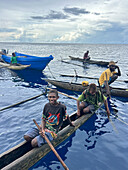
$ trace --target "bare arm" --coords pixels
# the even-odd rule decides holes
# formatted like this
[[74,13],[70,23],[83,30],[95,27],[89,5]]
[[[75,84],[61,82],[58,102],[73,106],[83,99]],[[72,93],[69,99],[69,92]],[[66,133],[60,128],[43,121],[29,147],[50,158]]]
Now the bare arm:
[[43,136],[45,133],[45,129],[46,121],[43,119],[42,118],[41,125],[42,132]]
[[119,67],[116,65],[116,67],[118,71],[117,75],[120,76],[121,76],[121,72]]
[[110,115],[110,111],[108,105],[107,98],[104,102],[104,103],[108,117],[109,119]]
[[109,120],[110,115],[110,111],[108,105],[107,98],[104,97],[106,96],[104,96],[99,82],[99,86],[102,97],[105,107],[107,114]]
[[80,109],[79,108],[80,102],[81,101],[77,100],[77,115],[80,116]]

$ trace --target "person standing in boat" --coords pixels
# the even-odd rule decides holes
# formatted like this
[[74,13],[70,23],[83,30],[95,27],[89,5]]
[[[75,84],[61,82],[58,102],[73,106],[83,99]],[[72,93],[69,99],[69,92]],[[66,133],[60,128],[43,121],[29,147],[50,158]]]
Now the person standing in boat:
[[89,53],[89,51],[87,51],[87,53],[86,51],[83,58],[85,60],[83,61],[90,60]]
[[[119,68],[115,63],[114,61],[110,61],[109,64],[109,68],[104,71],[101,75],[99,79],[99,85],[106,90],[106,95],[109,96],[110,96],[110,94],[109,85],[115,81],[118,77],[119,76],[121,76],[121,72]],[[117,68],[117,72],[115,71]]]
[[[50,141],[57,137],[57,133],[60,129],[63,123],[63,120],[66,119],[67,119],[70,125],[73,126],[74,126],[71,121],[69,117],[66,113],[66,106],[57,101],[59,97],[58,94],[57,90],[54,89],[50,90],[48,95],[49,103],[47,103],[44,107],[42,117],[41,127],[43,136],[45,134]],[[46,143],[45,139],[39,134],[39,130],[35,128],[28,130],[24,136],[24,139],[27,141],[31,141],[32,148],[33,147],[39,147],[45,143]]]
[[[107,99],[104,95],[103,97],[100,91],[97,91],[97,88],[95,84],[93,83],[91,83],[88,88],[87,90],[84,90],[77,100],[77,117],[81,116],[81,115],[94,112],[99,106],[101,103],[102,102],[105,100],[105,104],[106,110],[108,115],[110,115],[110,112],[108,106]],[[104,96],[104,100],[103,98]]]

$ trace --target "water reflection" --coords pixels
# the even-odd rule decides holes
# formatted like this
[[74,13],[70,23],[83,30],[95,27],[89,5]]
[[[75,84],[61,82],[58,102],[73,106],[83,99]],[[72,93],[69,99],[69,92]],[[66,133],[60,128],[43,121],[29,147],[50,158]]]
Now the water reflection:
[[[35,169],[42,170],[40,169],[46,170],[61,169],[60,163],[58,159],[54,154],[52,151],[50,152],[43,158],[39,161],[33,166],[30,168],[28,169],[31,170]],[[56,150],[64,162],[67,159],[66,154],[67,152],[68,154],[69,149],[72,145],[73,138],[75,135],[75,131],[71,136],[59,145],[56,149]]]
[[107,133],[112,133],[106,129],[106,125],[109,121],[107,117],[100,117],[100,120],[96,114],[95,114],[86,122],[87,123],[83,125],[79,128],[81,131],[85,131],[86,133],[86,137],[84,146],[88,149],[87,150],[95,148],[95,146],[99,137]]
[[[19,81],[26,82],[28,83],[30,87],[37,87],[37,88],[43,85],[47,85],[47,82],[46,82],[40,78],[46,78],[46,77],[42,72],[42,71],[35,70],[31,69],[25,69],[27,70],[23,70],[11,71],[11,75],[14,77],[13,80],[14,82]],[[22,86],[25,86],[25,84],[22,84]]]
[[[100,120],[96,114],[94,114],[88,121],[79,128],[80,131],[84,131],[82,132],[82,136],[84,136],[83,132],[85,132],[86,133],[85,138],[85,143],[82,143],[87,149],[88,150],[95,148],[98,138],[103,135],[107,133],[111,133],[111,131],[107,130],[106,129],[106,124],[109,122],[107,116],[101,117],[100,115]],[[61,169],[60,164],[60,163],[56,157],[53,152],[51,152],[48,154],[42,159],[32,167],[28,170],[36,169],[39,170],[44,169],[48,170],[57,169]],[[62,143],[61,144],[61,145],[56,148],[58,149],[56,149],[58,153],[61,157],[63,161],[67,160],[67,158],[68,158],[66,154],[69,153],[70,148],[73,147],[75,148],[77,146],[74,146],[73,142],[73,138],[78,135],[79,135],[78,137],[80,138],[80,135],[75,132],[69,137],[69,138]],[[102,110],[102,114],[104,114],[103,112]],[[79,141],[78,144],[79,146]]]

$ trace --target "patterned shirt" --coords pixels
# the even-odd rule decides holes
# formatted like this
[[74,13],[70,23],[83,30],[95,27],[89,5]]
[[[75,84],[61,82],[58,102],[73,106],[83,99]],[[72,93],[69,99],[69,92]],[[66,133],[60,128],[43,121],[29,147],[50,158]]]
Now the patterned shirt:
[[60,103],[57,104],[59,105],[53,105],[49,103],[47,103],[44,107],[42,118],[42,119],[46,121],[46,128],[55,133],[57,133],[58,132],[60,127],[61,127],[63,123],[63,119],[65,119],[67,115],[66,114],[66,106]]

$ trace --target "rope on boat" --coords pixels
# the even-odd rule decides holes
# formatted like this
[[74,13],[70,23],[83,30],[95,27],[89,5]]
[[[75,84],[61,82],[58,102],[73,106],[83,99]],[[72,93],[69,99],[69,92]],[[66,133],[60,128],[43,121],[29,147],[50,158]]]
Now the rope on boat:
[[50,72],[54,79],[56,79],[52,73],[50,69],[49,65],[47,65]]

